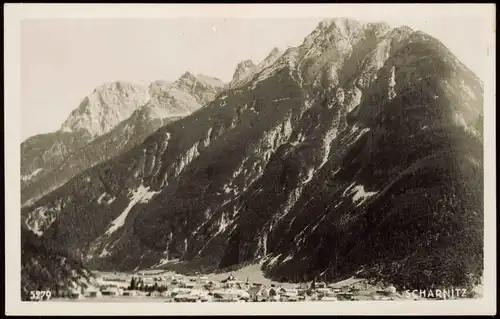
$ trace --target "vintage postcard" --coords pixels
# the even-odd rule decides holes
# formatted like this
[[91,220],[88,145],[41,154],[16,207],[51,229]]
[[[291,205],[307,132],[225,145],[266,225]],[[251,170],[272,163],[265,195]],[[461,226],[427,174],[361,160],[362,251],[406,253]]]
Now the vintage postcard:
[[7,4],[5,8],[5,37],[6,313],[35,315],[94,314],[117,315],[244,314],[496,314],[495,77],[495,5],[453,4],[432,5],[290,4],[159,5]]

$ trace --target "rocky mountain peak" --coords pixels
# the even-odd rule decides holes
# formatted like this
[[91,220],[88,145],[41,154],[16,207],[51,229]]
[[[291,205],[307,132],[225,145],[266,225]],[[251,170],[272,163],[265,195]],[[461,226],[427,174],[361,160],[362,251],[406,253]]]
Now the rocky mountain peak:
[[196,87],[196,86],[200,86],[206,88],[211,88],[217,90],[223,88],[224,84],[221,80],[214,77],[209,76],[201,74],[196,75],[188,71],[184,72],[180,78],[173,83],[176,86],[180,88],[185,88],[192,89]]
[[270,57],[278,55],[280,53],[282,53],[281,50],[280,50],[276,47],[274,47],[268,55],[266,59]]
[[119,123],[130,116],[137,108],[146,103],[149,99],[149,95],[148,88],[142,85],[129,83],[124,81],[115,81],[106,83],[94,89],[92,93],[86,96],[75,110],[73,110],[68,118],[61,126],[61,131],[66,132],[86,131],[92,136],[96,137],[108,132]]
[[232,81],[230,82],[230,86],[237,84],[237,83],[251,74],[255,71],[257,67],[252,60],[244,60],[246,61],[241,61],[237,66],[233,75]]
[[196,76],[192,73],[188,71],[185,71],[180,77],[178,80],[179,81],[195,81],[197,80]]
[[[331,19],[322,20],[315,29],[305,38],[304,43],[306,44],[310,44],[326,38],[333,40],[335,40],[338,38],[350,38],[361,29],[362,25],[359,21],[351,19],[345,18],[335,18]],[[330,36],[334,36],[333,38]]]
[[280,50],[276,47],[274,47],[267,56],[262,62],[258,64],[258,69],[262,69],[274,63],[284,52]]
[[373,23],[369,23],[363,24],[363,29],[365,33],[369,32],[376,36],[378,36],[382,35],[386,33],[392,29],[390,25],[388,23],[384,22],[377,22]]

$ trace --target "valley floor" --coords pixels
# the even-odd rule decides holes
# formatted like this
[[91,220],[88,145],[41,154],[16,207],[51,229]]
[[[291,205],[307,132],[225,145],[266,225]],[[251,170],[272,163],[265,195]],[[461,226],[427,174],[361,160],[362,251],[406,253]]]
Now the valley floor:
[[[311,290],[311,283],[282,283],[274,282],[264,277],[259,264],[246,266],[233,272],[192,276],[184,276],[171,271],[156,269],[143,270],[132,273],[108,272],[95,272],[96,278],[96,286],[83,291],[75,292],[71,298],[53,298],[52,301],[77,302],[151,302],[155,303],[170,302],[291,302],[310,301],[387,300],[420,300],[455,299],[453,298],[437,298],[422,295],[418,296],[412,295],[407,292],[372,286],[360,278],[352,278],[331,284],[319,282]],[[133,277],[142,279],[143,288],[131,289],[130,285]],[[479,289],[475,297],[482,297]]]

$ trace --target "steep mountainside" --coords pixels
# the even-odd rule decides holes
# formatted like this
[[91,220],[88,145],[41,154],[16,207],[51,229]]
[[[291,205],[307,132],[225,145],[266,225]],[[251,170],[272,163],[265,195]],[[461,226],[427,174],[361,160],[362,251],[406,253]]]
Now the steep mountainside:
[[[91,98],[87,97],[78,109],[72,112],[60,131],[31,138],[22,144],[22,167],[31,174],[22,176],[22,202],[25,206],[63,184],[72,177],[92,166],[127,151],[133,146],[143,142],[144,138],[166,123],[176,120],[200,108],[213,99],[215,95],[222,90],[223,84],[220,80],[202,75],[194,76],[187,72],[174,83],[158,81],[151,83],[144,94],[140,86],[136,88],[118,82],[102,86],[95,90]],[[93,125],[97,122],[92,122],[93,117],[104,123],[101,132],[93,130]],[[101,98],[101,104],[88,102],[96,99],[96,94]],[[73,123],[74,132],[65,132],[71,124],[67,123]],[[92,123],[85,130],[80,127],[88,122]],[[133,97],[134,90],[140,92],[139,97]],[[148,96],[148,101],[144,100],[142,96]],[[129,114],[131,108],[136,110]],[[114,89],[115,95],[110,94]]]
[[394,29],[383,23],[363,24],[347,19],[324,20],[297,48],[289,49],[259,72],[248,75],[243,83],[221,94],[207,106],[188,116],[162,127],[128,152],[78,175],[63,186],[22,210],[23,221],[78,253],[91,265],[103,269],[132,269],[166,264],[169,260],[180,259],[189,267],[206,271],[261,260],[266,275],[278,280],[340,279],[356,272],[410,287],[473,284],[483,267],[483,177],[482,140],[475,127],[482,109],[483,90],[481,81],[436,39],[406,27]]
[[94,281],[94,277],[83,265],[80,259],[67,252],[56,243],[46,239],[41,239],[22,226],[21,237],[21,257],[22,261],[21,274],[21,300],[26,301],[31,301],[31,291],[50,291],[53,297],[61,295],[65,292],[86,287]]
[[23,187],[37,180],[40,174],[46,171],[50,171],[59,165],[64,158],[75,149],[77,149],[86,144],[91,140],[91,136],[83,132],[67,132],[57,131],[57,132],[33,136],[24,141],[21,145],[21,186]]
[[78,108],[71,112],[67,120],[62,124],[61,129],[53,133],[43,134],[29,138],[21,144],[21,172],[22,178],[21,183],[23,187],[39,180],[41,175],[59,166],[64,159],[71,153],[90,142],[94,138],[111,130],[115,125],[129,117],[135,110],[149,99],[148,89],[142,86],[121,82],[105,83],[98,87],[90,94],[83,99]]

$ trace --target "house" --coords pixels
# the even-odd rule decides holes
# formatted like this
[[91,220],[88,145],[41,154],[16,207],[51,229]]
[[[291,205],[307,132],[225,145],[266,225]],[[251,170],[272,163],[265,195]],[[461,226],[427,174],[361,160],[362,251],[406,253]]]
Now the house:
[[298,291],[299,295],[304,294],[308,291],[312,290],[311,289],[311,288],[307,283],[303,283],[293,288],[296,289]]
[[226,279],[222,280],[221,283],[225,283],[231,281],[236,281],[236,279],[233,275],[229,275]]
[[219,288],[222,287],[221,283],[217,281],[208,281],[204,286],[205,288],[210,290],[213,289]]
[[246,291],[249,293],[250,297],[251,300],[257,302],[264,301],[267,299],[267,295],[264,287],[260,286],[252,286]]
[[120,289],[116,287],[109,287],[102,291],[101,292],[103,296],[119,296],[123,294],[123,290]]
[[389,294],[394,294],[398,291],[397,290],[393,285],[390,285],[384,289],[385,292]]
[[156,284],[151,283],[145,284],[144,288],[145,287],[146,289],[150,289],[156,286],[154,285]]
[[227,288],[242,289],[242,285],[240,281],[234,280],[228,280],[224,281],[221,281],[223,287]]
[[176,287],[171,290],[170,291],[170,296],[173,296],[171,297],[178,295],[180,292],[180,288]]
[[286,290],[285,288],[285,293],[283,293],[289,296],[299,295],[297,294],[299,293],[297,289],[291,288],[287,288]]
[[318,293],[314,292],[311,295],[306,297],[306,300],[314,301],[319,300],[319,298]]
[[336,293],[340,293],[341,291],[340,287],[338,287],[338,286],[334,284],[330,284],[329,286],[328,284],[328,288],[333,292]]
[[209,302],[213,301],[213,297],[209,295],[201,295],[200,297],[200,301],[203,302]]
[[185,302],[201,302],[200,297],[196,295],[186,295],[186,297],[184,299]]
[[250,300],[250,295],[246,290],[242,289],[237,289],[236,292],[238,293],[238,297],[241,299],[246,300]]
[[175,296],[174,297],[174,301],[177,302],[185,302],[189,296],[188,294],[179,294]]
[[92,289],[94,290],[87,290],[86,295],[88,296],[86,297],[93,298],[98,298],[102,297],[102,295],[101,291],[97,289]]
[[176,274],[172,276],[172,278],[171,282],[174,284],[178,283],[182,281],[184,281],[184,276],[179,274]]
[[315,289],[315,291],[320,298],[329,294],[333,292],[332,291],[330,288],[326,288],[327,287],[323,288],[319,288]]
[[315,288],[321,288],[319,289],[323,288],[327,288],[327,286],[325,282],[317,282],[315,286]]
[[[280,293],[279,295],[280,289],[281,288],[272,287],[270,288],[266,288],[263,294],[266,298],[267,301],[279,301],[280,299]],[[281,291],[285,291],[283,290],[281,290]]]
[[338,300],[354,300],[354,295],[350,292],[342,292],[338,294],[337,295]]
[[75,299],[82,299],[84,297],[79,289],[74,288],[70,290],[69,290],[67,294],[70,298]]
[[214,301],[225,302],[232,301],[236,301],[241,298],[240,297],[240,293],[236,290],[232,289],[224,290],[219,290],[221,289],[217,290],[212,293]]
[[349,292],[350,290],[350,286],[346,285],[344,285],[340,287],[341,292]]
[[241,287],[241,289],[247,290],[251,287],[253,286],[248,282],[246,282],[240,285]]
[[190,288],[190,289],[195,287],[196,283],[194,282],[186,281],[188,282],[180,282],[178,283],[178,287],[183,288]]
[[282,288],[282,287],[278,289],[278,295],[280,296],[280,300],[283,301],[298,301],[299,293],[297,289],[289,288]]
[[189,292],[190,295],[200,296],[206,294],[206,292],[200,289],[191,289]]
[[187,288],[179,288],[175,287],[171,292],[172,297],[173,296],[180,295],[189,294],[191,291],[191,289]]
[[276,291],[278,295],[281,295],[286,293],[286,289],[282,287],[278,287]]

